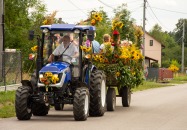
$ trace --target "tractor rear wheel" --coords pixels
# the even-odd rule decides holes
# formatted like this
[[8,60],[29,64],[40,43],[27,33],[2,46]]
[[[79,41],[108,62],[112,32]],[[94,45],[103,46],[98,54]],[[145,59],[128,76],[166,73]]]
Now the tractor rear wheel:
[[30,94],[31,96],[30,92],[30,90],[31,92],[30,87],[26,86],[22,86],[20,87],[16,90],[15,105],[16,115],[19,120],[28,120],[30,119],[32,115],[31,106],[31,99]]
[[114,111],[116,106],[116,93],[114,88],[108,88],[107,95],[107,101],[106,99],[107,103],[107,111]]
[[124,87],[121,88],[121,89],[122,103],[123,107],[129,107],[130,106],[131,98],[131,92],[129,87],[124,86]]
[[74,119],[77,121],[83,121],[87,120],[87,119],[89,112],[88,113],[89,109],[89,93],[88,88],[82,87],[78,88],[77,88],[75,92],[73,103],[73,107]]
[[92,116],[103,116],[105,112],[106,100],[106,77],[103,71],[99,70],[96,70],[91,73],[90,84],[90,104],[89,115]]
[[34,116],[46,116],[48,113],[50,106],[47,106],[43,103],[33,103],[32,108],[32,112]]

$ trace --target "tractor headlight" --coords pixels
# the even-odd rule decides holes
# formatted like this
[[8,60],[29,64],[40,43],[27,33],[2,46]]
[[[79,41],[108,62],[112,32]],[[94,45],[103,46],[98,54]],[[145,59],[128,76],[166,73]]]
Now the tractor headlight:
[[56,74],[52,75],[56,78],[58,78],[58,74]]
[[44,77],[43,74],[39,74],[39,78],[43,78]]
[[79,34],[80,32],[80,30],[79,29],[75,29],[74,32],[74,33]]
[[50,31],[46,28],[44,28],[43,31],[43,33],[48,33]]

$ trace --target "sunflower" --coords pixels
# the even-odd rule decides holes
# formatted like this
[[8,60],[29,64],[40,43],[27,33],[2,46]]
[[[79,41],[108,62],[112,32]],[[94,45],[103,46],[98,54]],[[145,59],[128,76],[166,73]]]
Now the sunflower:
[[94,19],[91,20],[91,25],[95,25],[96,24],[96,20]]
[[35,46],[30,49],[34,52],[36,52],[38,48],[38,47],[39,46]]
[[115,76],[116,74],[116,77],[118,77],[120,76],[120,72],[116,72]]

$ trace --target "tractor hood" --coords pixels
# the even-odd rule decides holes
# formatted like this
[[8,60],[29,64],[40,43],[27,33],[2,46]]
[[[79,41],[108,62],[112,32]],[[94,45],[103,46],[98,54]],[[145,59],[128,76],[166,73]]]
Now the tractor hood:
[[48,72],[53,72],[57,73],[62,72],[62,71],[70,66],[70,64],[63,62],[52,62],[54,63],[50,63],[43,67],[40,71],[40,73],[50,71]]

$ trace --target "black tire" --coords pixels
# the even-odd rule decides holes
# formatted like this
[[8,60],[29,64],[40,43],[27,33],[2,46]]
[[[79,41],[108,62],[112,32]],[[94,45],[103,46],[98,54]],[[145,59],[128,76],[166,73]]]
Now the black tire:
[[64,106],[64,104],[57,103],[56,102],[54,106],[55,110],[60,111],[58,110],[63,110]]
[[48,113],[50,106],[47,106],[43,103],[33,103],[32,106],[32,112],[34,116],[46,116]]
[[15,108],[17,119],[22,120],[28,120],[30,119],[32,115],[31,106],[30,91],[31,91],[29,87],[27,86],[23,86],[19,87],[16,91],[15,104]]
[[107,111],[114,111],[116,106],[116,93],[114,88],[109,88],[107,92],[107,100],[106,98],[107,104]]
[[87,119],[89,112],[89,93],[88,88],[82,87],[81,88],[77,88],[75,92],[73,103],[73,107],[74,119],[77,121],[83,121],[87,120]]
[[92,116],[103,116],[105,112],[106,100],[106,77],[103,71],[99,70],[96,70],[91,73],[90,84],[90,104],[89,115]]
[[121,88],[121,92],[122,96],[121,94],[122,98],[122,103],[123,107],[129,107],[131,102],[131,92],[129,87],[128,87],[125,86]]

